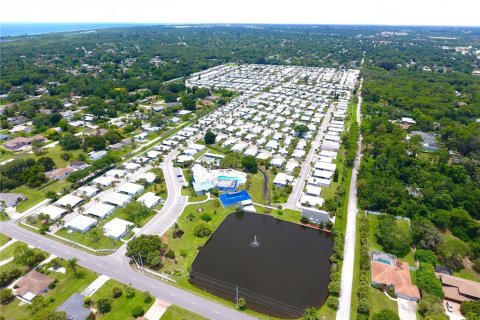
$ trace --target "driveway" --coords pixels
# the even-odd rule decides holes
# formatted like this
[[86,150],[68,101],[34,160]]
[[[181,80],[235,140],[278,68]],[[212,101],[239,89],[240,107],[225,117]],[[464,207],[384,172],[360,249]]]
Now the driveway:
[[415,301],[411,301],[401,298],[397,298],[398,312],[399,316],[401,320],[416,320],[416,316],[417,304]]

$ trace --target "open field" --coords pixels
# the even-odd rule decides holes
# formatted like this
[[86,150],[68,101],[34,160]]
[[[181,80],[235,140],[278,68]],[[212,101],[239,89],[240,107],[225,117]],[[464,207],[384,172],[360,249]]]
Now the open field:
[[168,308],[160,319],[161,320],[178,320],[182,319],[189,320],[206,320],[206,318],[202,317],[187,310],[182,308],[175,305],[172,305],[168,307]]

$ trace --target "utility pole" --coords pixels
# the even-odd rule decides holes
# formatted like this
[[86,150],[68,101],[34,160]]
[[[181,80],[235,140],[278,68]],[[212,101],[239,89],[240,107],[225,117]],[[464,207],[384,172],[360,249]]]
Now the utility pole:
[[235,302],[237,306],[239,302],[239,289],[237,285],[235,288],[236,291]]

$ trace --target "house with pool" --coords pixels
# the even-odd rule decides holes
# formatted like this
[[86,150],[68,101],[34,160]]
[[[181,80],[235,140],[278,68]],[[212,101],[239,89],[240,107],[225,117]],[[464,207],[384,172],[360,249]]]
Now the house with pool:
[[192,173],[193,179],[192,183],[195,193],[199,195],[209,191],[214,188],[224,192],[234,192],[240,184],[245,184],[247,180],[247,174],[243,172],[231,169],[208,169],[199,164],[194,164],[192,168]]

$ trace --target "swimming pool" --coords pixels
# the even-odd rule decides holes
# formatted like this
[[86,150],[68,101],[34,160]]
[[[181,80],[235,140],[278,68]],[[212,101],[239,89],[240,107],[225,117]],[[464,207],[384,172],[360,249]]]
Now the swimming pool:
[[238,177],[234,177],[221,175],[222,176],[217,176],[217,179],[222,180],[235,180],[239,182],[242,180],[242,179]]
[[391,264],[390,260],[383,258],[378,258],[374,261],[389,265],[391,265]]

